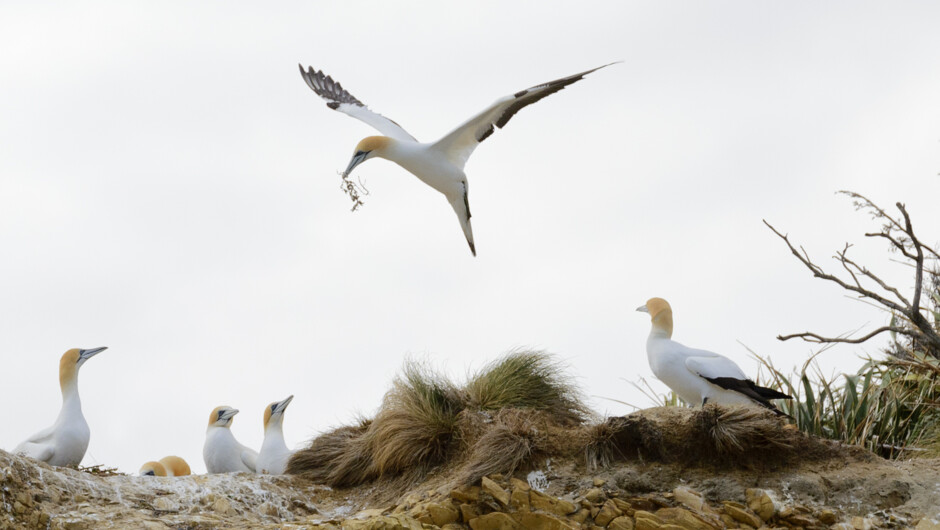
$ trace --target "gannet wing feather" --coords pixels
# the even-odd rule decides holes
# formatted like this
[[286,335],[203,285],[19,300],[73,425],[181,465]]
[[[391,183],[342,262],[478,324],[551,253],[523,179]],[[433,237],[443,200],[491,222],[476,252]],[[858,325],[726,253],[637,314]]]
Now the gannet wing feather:
[[523,108],[559,91],[580,80],[586,75],[615,63],[611,63],[593,69],[545,83],[540,84],[499,99],[436,142],[433,147],[446,153],[455,164],[462,168],[476,147],[492,134],[496,128],[503,128],[516,113]]
[[368,107],[343,88],[340,83],[336,82],[329,76],[320,71],[315,71],[311,66],[306,72],[301,64],[299,66],[300,72],[307,85],[318,95],[327,101],[327,107],[342,112],[363,122],[373,127],[385,135],[403,141],[417,142],[417,140],[394,121],[368,109]]
[[707,379],[722,378],[732,378],[742,380],[747,380],[747,376],[743,372],[734,362],[723,356],[704,350],[690,350],[691,355],[685,359],[685,363],[686,367],[695,374]]
[[243,446],[241,454],[241,460],[243,464],[247,467],[253,472],[257,472],[257,465],[258,453],[250,448],[244,447]]

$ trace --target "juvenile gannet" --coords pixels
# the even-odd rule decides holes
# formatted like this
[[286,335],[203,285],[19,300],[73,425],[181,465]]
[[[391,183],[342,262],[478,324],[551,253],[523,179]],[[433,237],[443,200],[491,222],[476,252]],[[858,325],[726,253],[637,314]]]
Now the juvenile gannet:
[[259,473],[279,475],[284,473],[289,458],[293,452],[286,445],[283,434],[283,419],[284,411],[293,398],[293,394],[283,401],[271,403],[266,408],[263,416],[264,432],[264,440],[257,461],[257,469]]
[[221,406],[215,408],[210,415],[203,451],[204,460],[208,473],[248,472],[252,473],[256,472],[257,452],[239,443],[235,438],[230,429],[232,418],[240,411],[227,406]]
[[70,349],[61,356],[59,368],[59,379],[63,400],[59,415],[52,426],[33,435],[18,445],[13,451],[56,466],[77,466],[83,458],[90,439],[90,430],[82,412],[78,388],[78,373],[82,365],[89,359],[108,348],[101,347],[89,349]]
[[669,303],[660,298],[652,298],[636,310],[650,314],[652,322],[652,328],[647,343],[648,362],[655,376],[672,389],[678,396],[691,405],[707,403],[759,405],[767,408],[780,415],[786,415],[774,406],[770,399],[793,399],[789,396],[771,389],[758,386],[730,359],[709,351],[689,348],[671,339],[673,328],[673,315]]
[[371,110],[330,77],[310,67],[306,72],[299,64],[301,74],[308,86],[317,94],[328,101],[327,106],[360,120],[381,132],[385,136],[371,136],[360,141],[343,176],[347,177],[356,166],[369,159],[378,157],[393,161],[445,196],[455,212],[472,253],[476,255],[470,220],[467,177],[463,171],[467,160],[477,146],[494,132],[495,127],[503,128],[519,110],[580,80],[586,75],[610,64],[535,86],[497,100],[487,108],[435,142],[422,144],[395,122]]
[[173,477],[190,475],[191,471],[187,462],[181,457],[171,455],[163,458],[156,462],[152,461],[146,463],[140,468],[139,473],[142,476],[164,476]]

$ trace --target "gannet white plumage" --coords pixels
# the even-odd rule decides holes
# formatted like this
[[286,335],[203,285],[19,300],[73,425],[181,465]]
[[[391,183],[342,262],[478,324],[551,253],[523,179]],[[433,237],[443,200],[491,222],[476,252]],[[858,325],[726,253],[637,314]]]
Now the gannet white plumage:
[[706,403],[758,405],[769,409],[780,415],[785,415],[769,400],[774,399],[793,399],[789,396],[771,389],[758,386],[731,360],[719,354],[704,350],[689,348],[671,339],[673,328],[673,312],[667,301],[661,298],[652,298],[636,310],[650,314],[652,327],[647,343],[648,362],[655,376],[673,390],[678,396],[691,405],[702,405]]
[[203,451],[204,462],[208,473],[249,472],[256,473],[257,452],[243,445],[236,440],[230,429],[232,418],[240,411],[227,406],[219,406],[214,409],[210,415]]
[[158,461],[153,461],[147,462],[140,468],[139,473],[142,476],[164,476],[169,477],[186,476],[191,474],[191,470],[187,462],[181,457],[171,455],[163,458]]
[[81,367],[88,359],[108,348],[104,347],[86,349],[70,349],[60,357],[59,378],[63,401],[58,417],[53,425],[31,436],[14,448],[14,453],[22,454],[55,466],[77,466],[84,457],[90,438],[90,429],[83,415],[78,388],[78,374]]
[[608,64],[573,75],[531,87],[500,99],[437,141],[422,144],[397,123],[371,110],[329,76],[310,67],[307,71],[299,64],[301,74],[308,86],[317,94],[328,101],[326,106],[360,120],[381,132],[385,136],[371,136],[360,141],[344,174],[346,177],[356,166],[369,159],[378,157],[393,161],[445,196],[457,216],[472,253],[476,254],[470,219],[467,178],[464,172],[466,161],[478,145],[492,134],[496,127],[502,128],[521,109],[565,88]]
[[289,458],[293,452],[287,447],[283,434],[283,425],[284,411],[293,398],[293,394],[283,401],[271,403],[266,408],[263,416],[264,434],[264,440],[257,461],[257,473],[279,475],[284,473]]

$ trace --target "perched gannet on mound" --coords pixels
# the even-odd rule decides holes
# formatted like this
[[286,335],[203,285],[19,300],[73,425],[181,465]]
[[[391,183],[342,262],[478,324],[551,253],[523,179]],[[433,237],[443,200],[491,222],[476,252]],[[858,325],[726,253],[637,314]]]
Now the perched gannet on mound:
[[673,315],[669,303],[660,298],[652,298],[636,310],[650,314],[652,322],[652,328],[647,343],[648,362],[654,374],[686,402],[693,405],[707,403],[759,405],[769,409],[780,415],[786,415],[771,404],[770,399],[792,399],[792,397],[774,390],[758,386],[744,374],[734,362],[723,356],[709,351],[689,348],[671,339],[673,328]]
[[77,466],[84,457],[90,438],[90,430],[82,412],[78,388],[78,374],[81,367],[88,359],[108,348],[100,347],[89,349],[70,349],[61,356],[59,368],[59,378],[63,401],[58,417],[52,426],[33,435],[16,447],[13,452],[28,456],[55,466]]
[[191,471],[187,462],[181,457],[171,455],[163,458],[156,462],[153,461],[145,463],[140,469],[138,473],[142,476],[164,476],[173,477],[190,475]]
[[208,473],[246,472],[255,473],[258,453],[238,442],[230,430],[232,419],[239,411],[227,406],[219,406],[214,409],[210,415],[203,451],[204,460]]
[[327,106],[360,120],[381,132],[385,136],[370,136],[360,141],[344,174],[344,180],[356,166],[371,158],[378,157],[393,161],[445,196],[455,212],[472,253],[476,255],[470,220],[467,177],[464,172],[465,163],[476,147],[493,133],[496,127],[502,128],[521,109],[565,88],[608,64],[597,68],[531,87],[500,99],[437,141],[422,144],[395,122],[371,110],[330,77],[310,67],[306,72],[299,64],[301,74],[309,87],[317,94],[328,101]]
[[293,398],[293,394],[283,401],[271,403],[266,407],[263,418],[264,430],[264,440],[257,461],[257,467],[258,473],[279,475],[284,473],[289,458],[293,452],[286,445],[283,434],[283,425],[284,411]]

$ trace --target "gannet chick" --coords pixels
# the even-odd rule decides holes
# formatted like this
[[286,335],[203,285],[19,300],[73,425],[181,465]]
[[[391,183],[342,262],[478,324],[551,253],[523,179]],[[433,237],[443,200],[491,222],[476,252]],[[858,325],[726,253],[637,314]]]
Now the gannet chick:
[[266,407],[263,418],[264,430],[264,440],[257,461],[258,473],[279,475],[284,473],[288,460],[292,453],[285,443],[282,429],[283,425],[284,411],[293,398],[293,394],[283,401],[271,403]]
[[52,426],[33,435],[18,445],[13,451],[56,466],[77,466],[82,460],[90,440],[90,430],[82,412],[78,388],[78,374],[81,367],[88,359],[108,348],[99,347],[90,349],[70,349],[61,356],[59,368],[59,379],[63,400],[59,415]]
[[377,157],[392,161],[413,174],[423,182],[444,195],[456,214],[472,253],[476,254],[470,219],[467,178],[464,172],[465,163],[477,146],[499,128],[503,128],[519,110],[565,88],[606,65],[532,87],[501,98],[437,141],[422,144],[395,122],[371,110],[326,74],[311,67],[306,71],[299,64],[301,75],[309,87],[318,95],[326,100],[329,108],[340,111],[373,127],[386,136],[371,136],[360,141],[343,176],[348,177],[352,170],[364,161]]
[[208,473],[248,472],[255,473],[258,453],[238,442],[230,430],[232,419],[239,411],[227,406],[221,406],[214,409],[210,415],[203,451],[204,462]]
[[167,456],[156,462],[151,461],[146,463],[140,468],[139,473],[142,476],[164,476],[173,477],[190,475],[191,471],[187,462],[179,456]]
[[769,400],[774,399],[793,399],[790,396],[768,388],[758,386],[730,359],[709,351],[689,348],[671,339],[673,328],[673,315],[669,303],[660,298],[652,298],[636,310],[650,314],[652,322],[652,328],[647,343],[648,362],[655,376],[673,390],[678,396],[691,405],[707,403],[758,405],[769,409],[779,415],[785,415]]

